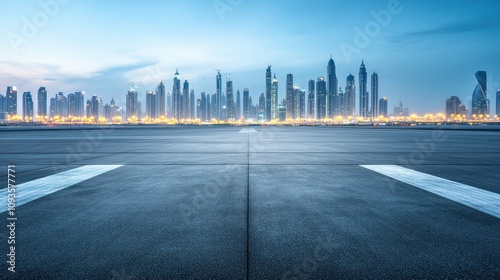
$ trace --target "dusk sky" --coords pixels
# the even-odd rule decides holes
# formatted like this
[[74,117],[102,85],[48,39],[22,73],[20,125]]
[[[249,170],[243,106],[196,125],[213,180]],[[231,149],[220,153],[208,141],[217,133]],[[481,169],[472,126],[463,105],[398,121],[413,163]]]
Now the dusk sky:
[[[235,89],[249,88],[254,102],[258,102],[258,96],[265,91],[265,70],[270,63],[279,81],[279,99],[284,99],[286,74],[293,73],[297,85],[307,88],[308,81],[326,75],[327,63],[331,54],[335,62],[340,87],[345,88],[346,78],[350,72],[358,79],[359,66],[363,58],[369,74],[375,71],[379,74],[379,97],[388,96],[390,109],[401,100],[410,108],[410,112],[419,114],[443,112],[445,99],[456,94],[468,107],[476,84],[474,73],[480,69],[488,72],[488,96],[494,104],[494,94],[500,87],[500,0],[466,1],[419,1],[415,0],[337,1],[327,0],[301,1],[225,0],[211,1],[146,1],[42,0],[32,1],[0,0],[2,11],[0,30],[0,87],[3,93],[8,85],[18,86],[19,98],[24,91],[36,92],[40,86],[46,86],[51,97],[60,92],[86,91],[86,99],[93,95],[102,96],[106,104],[113,96],[119,106],[125,106],[125,98],[131,80],[137,84],[142,100],[146,90],[153,90],[161,79],[171,93],[173,76],[177,66],[182,80],[188,79],[197,96],[203,91],[211,94],[215,89],[215,69],[221,69],[221,74],[230,73]],[[368,40],[361,40],[358,30],[362,31]],[[375,14],[391,16],[379,20]],[[52,3],[48,9],[39,3]],[[359,106],[359,91],[355,103]]]

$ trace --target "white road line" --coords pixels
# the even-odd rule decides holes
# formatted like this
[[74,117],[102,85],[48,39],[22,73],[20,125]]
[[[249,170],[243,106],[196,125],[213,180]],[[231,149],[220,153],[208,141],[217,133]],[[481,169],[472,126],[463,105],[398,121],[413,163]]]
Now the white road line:
[[[42,178],[18,185],[15,187],[16,193],[15,206],[18,207],[25,204],[42,197],[53,193],[81,182],[123,166],[124,165],[87,165]],[[8,209],[8,189],[2,189],[0,193],[0,213],[6,212]]]
[[406,183],[435,194],[470,207],[498,218],[500,218],[500,194],[488,191],[460,183],[434,176],[395,165],[361,165],[361,167],[368,169]]
[[258,131],[254,130],[256,129],[250,128],[244,128],[238,133],[258,133]]

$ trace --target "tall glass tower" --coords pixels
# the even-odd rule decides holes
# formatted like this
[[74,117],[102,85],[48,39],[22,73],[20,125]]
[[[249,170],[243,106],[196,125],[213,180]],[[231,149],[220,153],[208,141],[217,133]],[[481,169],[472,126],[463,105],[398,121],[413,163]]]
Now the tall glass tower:
[[345,117],[354,116],[355,114],[355,107],[356,94],[355,81],[355,77],[351,74],[347,77],[346,81],[346,85],[344,95],[344,97]]
[[278,80],[277,80],[275,75],[274,74],[271,84],[271,120],[275,120],[275,119],[279,118],[278,105]]
[[291,74],[287,74],[286,85],[286,98],[285,96],[286,102],[286,119],[294,119],[294,111],[295,107],[294,98],[293,79],[293,75]]
[[271,98],[272,100],[271,94],[272,88],[271,90],[272,83],[272,79],[271,66],[269,65],[266,71],[266,86],[265,101],[266,99],[265,108],[265,120],[269,122],[272,118],[272,109]]
[[371,112],[372,117],[376,118],[379,116],[378,99],[378,74],[374,72],[371,76]]
[[472,102],[472,114],[479,115],[488,115],[487,87],[487,76],[486,71],[477,71],[475,75],[477,82],[476,88],[473,93]]
[[324,78],[325,77],[320,76],[317,80],[316,87],[316,109],[317,119],[322,119],[328,117],[327,112],[327,84]]
[[215,94],[216,98],[216,104],[215,108],[216,110],[215,114],[216,118],[220,120],[222,116],[222,77],[220,72],[219,70],[216,76],[216,90]]
[[362,61],[359,72],[359,87],[360,100],[359,115],[362,117],[366,117],[368,116],[369,106],[369,101],[367,89],[367,73],[364,61]]
[[328,104],[327,108],[328,112],[327,114],[332,118],[338,115],[338,91],[337,93],[338,87],[338,80],[336,74],[336,69],[334,61],[331,56],[327,67],[327,88],[328,92],[327,96]]
[[180,80],[180,76],[177,69],[176,70],[176,74],[175,72],[173,81],[172,98],[172,117],[179,121],[181,118],[181,113],[180,115],[181,109],[181,92],[180,85],[181,81]]
[[38,100],[37,109],[37,115],[42,117],[46,117],[47,115],[47,92],[45,87],[40,87],[38,91],[38,97],[37,95]]

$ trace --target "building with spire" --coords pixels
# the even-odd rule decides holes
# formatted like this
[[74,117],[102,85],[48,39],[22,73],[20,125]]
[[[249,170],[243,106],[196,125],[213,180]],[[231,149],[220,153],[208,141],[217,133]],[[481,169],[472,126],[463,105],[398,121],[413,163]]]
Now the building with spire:
[[368,117],[369,107],[369,98],[367,88],[367,73],[366,68],[364,63],[363,59],[359,70],[359,93],[360,97],[359,114],[362,117]]
[[328,103],[327,108],[328,112],[328,116],[332,118],[339,114],[338,109],[339,108],[338,103],[338,80],[336,74],[336,69],[334,61],[330,55],[330,59],[328,63],[327,70],[327,88],[328,92],[327,97]]
[[273,108],[271,103],[272,95],[271,90],[272,92],[271,86],[272,88],[272,80],[271,65],[268,65],[268,67],[266,70],[266,90],[265,95],[266,101],[265,116],[265,120],[269,122],[272,118],[272,108]]
[[215,118],[220,120],[222,116],[222,106],[223,108],[222,99],[222,76],[220,72],[221,71],[218,71],[216,77],[216,86],[215,97],[216,101],[215,106]]
[[181,118],[181,91],[180,86],[181,82],[180,80],[180,76],[177,68],[176,71],[174,75],[173,83],[172,96],[172,110],[171,114],[172,118],[173,118],[179,121]]

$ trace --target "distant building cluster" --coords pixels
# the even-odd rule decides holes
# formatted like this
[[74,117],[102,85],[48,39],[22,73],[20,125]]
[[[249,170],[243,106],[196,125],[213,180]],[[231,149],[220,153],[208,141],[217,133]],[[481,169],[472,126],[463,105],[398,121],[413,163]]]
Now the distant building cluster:
[[[85,92],[76,92],[65,95],[61,91],[49,100],[46,88],[41,86],[37,93],[37,105],[36,116],[32,92],[24,92],[22,96],[22,112],[18,112],[18,95],[16,86],[7,86],[6,95],[0,94],[0,120],[33,122],[38,121],[45,122],[49,121],[88,122],[94,123],[105,122],[152,122],[171,120],[175,123],[197,120],[202,122],[217,121],[275,121],[318,120],[349,121],[355,119],[382,120],[389,117],[387,97],[379,97],[379,76],[374,71],[369,78],[364,61],[360,62],[358,86],[356,85],[355,76],[351,74],[347,76],[344,88],[340,87],[336,74],[335,61],[330,57],[326,71],[326,77],[320,76],[315,80],[309,80],[307,91],[295,84],[293,74],[287,74],[284,97],[279,97],[279,82],[272,70],[272,66],[268,65],[265,75],[265,90],[256,101],[252,100],[249,89],[235,90],[230,75],[225,73],[225,81],[220,71],[216,69],[215,90],[212,95],[202,91],[198,97],[186,79],[182,83],[178,69],[174,74],[171,93],[167,91],[163,80],[158,84],[155,91],[146,91],[145,96],[145,111],[143,111],[138,91],[133,83],[126,95],[125,109],[120,108],[113,99],[105,105],[102,98],[95,95],[85,100]],[[445,115],[447,119],[487,119],[490,115],[490,102],[487,96],[487,80],[485,71],[479,71],[475,73],[477,84],[472,96],[472,101],[469,108],[455,95],[445,100]],[[410,117],[409,109],[400,101],[394,108],[392,117]],[[500,116],[500,89],[496,94],[496,115]]]

